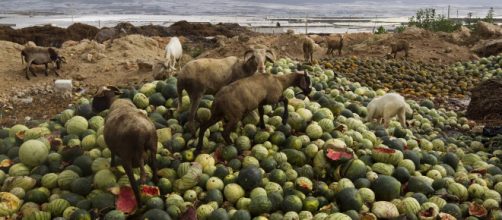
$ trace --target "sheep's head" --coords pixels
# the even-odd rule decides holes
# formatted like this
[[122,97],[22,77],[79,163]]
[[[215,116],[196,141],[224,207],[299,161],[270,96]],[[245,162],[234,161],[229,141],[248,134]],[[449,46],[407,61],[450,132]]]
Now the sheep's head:
[[267,62],[265,61],[274,62],[275,58],[275,56],[273,52],[269,49],[261,48],[254,48],[256,49],[251,49],[246,51],[244,55],[244,60],[246,64],[245,66],[250,69],[256,70],[261,73],[266,73],[265,62]]
[[307,96],[311,93],[312,89],[311,78],[306,70],[303,74],[299,73],[297,73],[301,75],[301,76],[298,82],[298,86],[302,91],[302,93],[306,96]]
[[116,97],[116,95],[122,94],[120,90],[116,87],[112,86],[103,86],[105,87],[100,87],[94,95],[93,98],[92,104],[92,108],[94,112],[100,112],[106,109],[110,108],[111,104],[112,104]]
[[48,48],[48,52],[50,56],[50,59],[56,64],[56,68],[59,69],[61,68],[61,63],[66,63],[66,61],[65,57],[59,55],[57,51],[53,48]]
[[56,64],[56,68],[59,69],[61,68],[61,64],[64,63],[66,64],[66,60],[65,57],[57,55],[59,56],[57,57],[55,62]]

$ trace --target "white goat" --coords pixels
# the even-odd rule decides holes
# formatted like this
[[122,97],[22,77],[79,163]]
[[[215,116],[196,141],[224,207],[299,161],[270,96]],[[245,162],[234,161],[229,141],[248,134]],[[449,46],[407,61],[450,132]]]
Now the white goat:
[[[166,57],[168,68],[175,70],[176,61],[178,61],[182,56],[183,49],[180,40],[176,37],[172,37],[169,42],[166,46],[165,49],[166,53]],[[179,64],[180,68],[181,70],[181,64]]]
[[397,115],[398,119],[401,124],[401,126],[406,127],[406,113],[411,113],[413,112],[409,105],[405,101],[404,97],[399,94],[395,93],[389,93],[381,97],[375,98],[367,105],[367,109],[368,113],[366,120],[371,121],[374,119],[381,123],[382,118],[384,121],[384,126],[387,127],[391,119],[392,118]]

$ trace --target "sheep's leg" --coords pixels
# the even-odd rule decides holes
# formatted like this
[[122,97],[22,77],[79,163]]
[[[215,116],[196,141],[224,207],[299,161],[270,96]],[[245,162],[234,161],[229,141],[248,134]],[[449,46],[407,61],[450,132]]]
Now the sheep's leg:
[[408,58],[408,50],[405,50],[405,58]]
[[198,153],[202,147],[203,143],[204,134],[207,129],[211,126],[218,122],[220,119],[216,115],[212,115],[209,121],[206,122],[201,125],[199,129],[199,138],[197,146],[197,148],[196,152]]
[[339,51],[339,55],[340,57],[342,53],[342,49],[340,47]]
[[26,69],[27,67],[26,72],[26,77],[29,81],[30,80],[29,75],[30,71],[31,73],[34,77],[38,77],[37,76],[34,72],[35,71],[31,70],[31,66],[33,61],[31,59],[28,63]]
[[196,131],[195,125],[195,119],[196,113],[202,97],[202,94],[196,94],[190,97],[192,103],[191,106],[189,118],[189,126],[188,126],[192,134],[195,135]]
[[173,57],[172,61],[173,59],[172,63],[173,63],[171,68],[172,70],[176,70],[176,58]]
[[57,71],[57,66],[55,65],[58,65],[54,63],[53,68],[54,72],[56,76],[60,76],[58,72]]
[[389,122],[390,122],[390,118],[385,117],[383,118],[384,122],[384,127],[387,128],[388,128]]
[[144,160],[143,158],[139,160],[140,164],[140,184],[144,184],[146,181],[146,173],[144,169]]
[[288,109],[288,99],[284,97],[281,97],[284,107],[283,118],[282,116],[283,120],[283,125],[286,125],[288,121],[289,114]]
[[395,112],[385,111],[383,115],[384,125],[385,128],[388,128],[388,126],[391,120],[394,115],[392,114]]
[[43,64],[45,65],[45,75],[48,76],[48,64],[47,63]]
[[130,161],[123,163],[123,166],[127,176],[128,176],[129,181],[135,195],[136,200],[138,205],[139,205],[141,201],[140,198],[142,197],[140,197],[138,184],[134,178],[134,177],[131,164],[127,162],[132,162]]
[[156,152],[151,151],[150,154],[150,158],[151,162],[150,163],[152,170],[152,180],[154,183],[158,183],[158,179],[159,181],[157,174],[158,167],[157,166],[156,156]]
[[148,144],[148,146],[147,146],[150,151],[150,164],[152,171],[152,180],[154,183],[158,183],[158,181],[157,170],[158,170],[156,157],[157,149],[157,139],[155,138],[150,137]]
[[259,124],[260,128],[265,129],[264,116],[264,112],[263,105],[261,105],[258,107],[260,120]]
[[177,88],[178,104],[177,112],[181,112],[182,106],[182,102],[183,88],[178,81]]
[[25,76],[27,80],[30,80],[29,74],[30,70],[30,66],[29,63],[26,67],[26,76]]
[[115,162],[115,155],[112,151],[111,154],[111,164],[110,162],[111,167],[115,167],[116,163]]
[[225,127],[223,133],[222,131],[222,135],[227,145],[228,144],[232,144],[232,139],[231,141],[230,134],[232,130],[234,130],[238,122],[238,120],[229,120],[229,122],[225,124]]
[[406,128],[406,119],[405,110],[404,108],[399,112],[398,117],[398,119],[400,123],[403,128]]

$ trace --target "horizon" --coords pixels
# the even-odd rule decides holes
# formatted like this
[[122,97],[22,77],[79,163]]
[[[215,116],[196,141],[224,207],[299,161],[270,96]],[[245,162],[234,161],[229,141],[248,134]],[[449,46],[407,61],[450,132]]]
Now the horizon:
[[310,1],[298,0],[199,0],[184,1],[180,0],[154,0],[150,1],[130,0],[46,0],[42,1],[34,0],[18,0],[13,4],[5,0],[0,0],[0,13],[24,13],[51,12],[56,14],[79,15],[106,14],[111,15],[115,14],[120,15],[134,14],[141,15],[179,15],[188,16],[192,15],[247,16],[261,17],[266,16],[273,16],[277,17],[286,16],[328,16],[341,17],[345,16],[360,17],[412,17],[419,8],[435,8],[439,14],[446,14],[450,4],[450,14],[453,18],[458,15],[460,17],[464,16],[471,11],[474,17],[484,17],[489,9],[493,7],[497,16],[502,15],[502,1],[496,2],[489,0],[480,0],[475,2],[466,0],[452,0],[439,2],[432,0],[426,0],[418,2],[411,0],[372,0],[360,1],[338,0],[314,0]]

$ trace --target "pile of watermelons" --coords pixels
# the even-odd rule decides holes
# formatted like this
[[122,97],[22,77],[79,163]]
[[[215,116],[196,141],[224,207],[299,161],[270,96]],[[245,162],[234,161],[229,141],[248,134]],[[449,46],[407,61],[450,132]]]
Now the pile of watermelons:
[[[122,167],[110,167],[110,152],[103,138],[103,127],[106,111],[96,115],[91,111],[89,99],[81,98],[72,109],[67,109],[49,121],[31,122],[29,126],[19,124],[9,128],[0,128],[0,217],[24,219],[124,219],[133,215],[142,219],[233,219],[237,220],[260,219],[388,219],[400,217],[412,219],[502,219],[501,203],[502,183],[502,151],[495,148],[502,143],[501,135],[489,138],[471,134],[468,120],[460,113],[436,108],[431,101],[408,101],[414,112],[406,116],[411,127],[403,129],[397,121],[391,122],[388,129],[365,121],[366,105],[372,98],[385,94],[384,90],[376,90],[334,75],[334,71],[316,66],[301,66],[312,72],[314,92],[307,97],[295,96],[299,88],[290,88],[283,92],[289,100],[289,122],[284,126],[282,122],[283,105],[265,107],[266,129],[257,128],[258,116],[250,113],[231,136],[235,144],[225,145],[221,136],[222,122],[211,127],[204,137],[204,150],[213,154],[193,155],[193,148],[195,139],[185,126],[189,101],[188,96],[177,97],[175,78],[145,84],[137,90],[124,88],[122,98],[129,98],[155,122],[159,138],[157,158],[160,170],[154,175],[146,166],[147,176],[159,175],[159,184],[148,183],[151,187],[142,187],[143,205],[135,206],[127,178]],[[280,59],[274,64],[267,64],[270,74],[289,74],[297,68],[297,64],[288,59]],[[207,95],[203,99],[196,115],[199,121],[209,120],[213,96]],[[182,112],[175,112],[179,98],[183,99]]]

